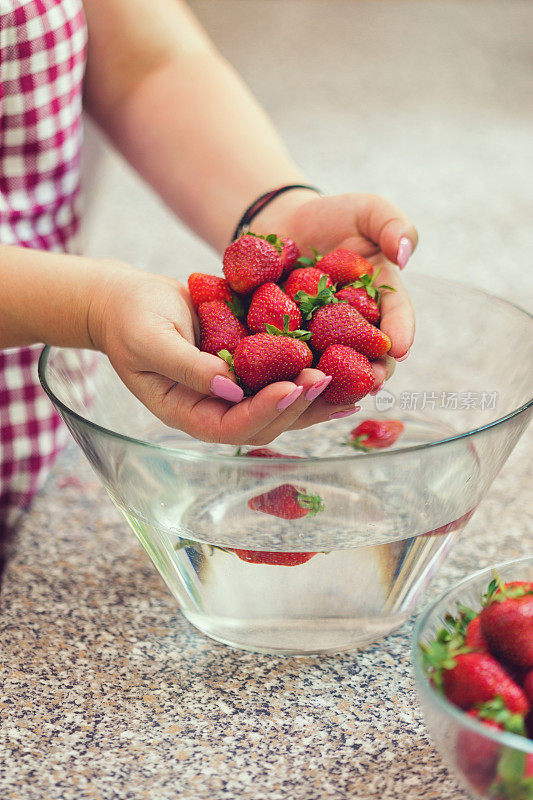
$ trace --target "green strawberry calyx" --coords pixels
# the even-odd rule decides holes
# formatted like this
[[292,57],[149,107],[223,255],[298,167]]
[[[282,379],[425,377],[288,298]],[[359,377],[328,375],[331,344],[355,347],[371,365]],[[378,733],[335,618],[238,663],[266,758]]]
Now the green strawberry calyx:
[[375,282],[381,270],[380,266],[373,275],[368,274],[364,274],[357,280],[347,285],[347,286],[357,288],[364,287],[369,297],[379,304],[382,292],[386,290],[394,292],[397,291],[392,287],[383,283],[379,286],[374,286]]
[[314,516],[318,513],[324,511],[325,507],[324,503],[321,497],[317,495],[309,495],[304,492],[298,491],[297,494],[297,499],[298,503],[303,509],[307,509],[309,512],[308,516]]
[[297,266],[302,267],[315,267],[322,258],[323,256],[319,255],[317,250],[315,248],[311,248],[314,255],[312,258],[308,257],[304,257],[300,256],[296,262]]
[[482,720],[488,720],[496,722],[505,730],[520,736],[527,736],[523,715],[511,712],[500,695],[498,695],[490,700],[474,706],[477,716]]
[[305,319],[309,320],[320,307],[334,303],[340,302],[335,296],[335,288],[327,286],[328,275],[323,275],[319,281],[316,295],[311,295],[301,290],[296,293],[294,299],[298,303],[301,312]]
[[273,325],[267,323],[265,326],[266,332],[275,336],[285,336],[303,341],[307,340],[312,336],[312,332],[300,329],[291,331],[289,330],[290,320],[290,314],[283,314],[283,329],[280,329]]
[[224,349],[218,352],[217,355],[225,361],[228,365],[231,371],[235,373],[234,363],[234,359],[232,354],[228,350]]
[[469,647],[465,645],[465,636],[468,625],[478,615],[474,610],[458,603],[458,617],[449,614],[444,618],[445,627],[441,628],[431,642],[420,642],[419,645],[422,652],[422,657],[425,670],[429,675],[434,686],[439,692],[443,693],[443,672],[454,669],[456,665],[456,657],[474,651]]
[[530,800],[533,796],[533,777],[526,777],[527,754],[515,748],[505,747],[499,760],[497,770],[497,780],[489,787],[490,797],[496,797],[500,800]]
[[370,452],[372,448],[365,445],[368,440],[368,434],[363,434],[353,439],[348,440],[342,443],[345,446],[349,446],[359,451],[364,452]]
[[498,575],[494,572],[494,578],[489,584],[487,591],[483,596],[483,606],[486,607],[495,602],[501,603],[507,600],[514,599],[518,599],[527,595],[533,594],[533,589],[523,586],[505,586],[502,582]]
[[241,303],[240,299],[234,294],[231,301],[225,301],[226,304],[237,318],[241,318],[244,317],[244,310]]
[[280,255],[281,255],[284,246],[280,238],[274,233],[266,235],[262,235],[251,232],[253,231],[248,231],[245,235],[253,236],[263,240],[274,246]]

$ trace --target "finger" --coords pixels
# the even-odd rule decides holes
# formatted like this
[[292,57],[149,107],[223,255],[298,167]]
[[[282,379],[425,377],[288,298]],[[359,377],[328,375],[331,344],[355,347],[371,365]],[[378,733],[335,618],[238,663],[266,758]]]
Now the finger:
[[391,346],[388,355],[396,359],[406,356],[413,342],[415,327],[414,311],[407,292],[402,283],[398,269],[393,265],[380,258],[377,263],[382,267],[377,283],[389,285],[396,291],[383,291],[380,304],[381,312],[380,329],[391,338]]
[[374,388],[370,394],[376,394],[382,387],[386,380],[388,380],[394,374],[396,363],[395,359],[387,355],[383,358],[372,362],[372,367],[375,378]]
[[304,369],[294,381],[298,388],[290,395],[285,398],[280,405],[283,406],[283,412],[275,419],[258,433],[251,443],[256,445],[265,444],[272,441],[284,431],[292,427],[300,415],[305,412],[327,387],[331,381],[331,377],[316,369]]
[[146,364],[145,372],[156,373],[203,395],[213,395],[237,404],[243,399],[244,393],[241,387],[237,385],[234,373],[230,371],[229,367],[220,357],[201,351],[183,338],[170,324],[169,327],[158,331],[158,335],[146,339],[143,343],[143,360]]
[[361,408],[358,404],[333,404],[319,398],[319,399],[310,405],[308,409],[299,416],[291,426],[290,430],[302,429],[314,425],[336,419],[351,416],[358,413]]
[[383,197],[372,195],[360,195],[357,211],[357,221],[360,232],[368,239],[375,243],[386,257],[401,268],[405,267],[408,260],[418,243],[418,232],[408,217],[392,203]]

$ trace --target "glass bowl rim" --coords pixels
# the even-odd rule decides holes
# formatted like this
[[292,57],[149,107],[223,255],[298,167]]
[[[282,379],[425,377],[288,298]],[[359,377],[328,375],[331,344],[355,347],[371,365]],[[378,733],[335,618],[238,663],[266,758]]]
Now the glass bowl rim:
[[411,637],[411,659],[415,676],[415,682],[419,691],[423,691],[445,716],[450,717],[460,725],[497,743],[528,754],[533,754],[533,740],[507,731],[501,731],[484,724],[450,702],[447,698],[436,691],[431,685],[423,667],[419,644],[424,629],[430,616],[438,606],[458,590],[484,576],[488,576],[501,569],[510,566],[517,566],[528,563],[533,565],[533,555],[527,555],[489,566],[470,574],[456,583],[445,591],[418,616]]
[[[89,420],[70,408],[54,394],[48,383],[46,376],[46,369],[52,349],[69,349],[64,347],[45,345],[40,355],[38,365],[38,375],[41,386],[51,401],[63,414],[76,420],[82,425],[103,435],[134,445],[159,451],[168,455],[191,461],[213,460],[222,463],[229,462],[234,463],[249,461],[245,454],[239,456],[216,453],[198,453],[190,450],[158,444],[117,432]],[[484,425],[453,435],[416,445],[395,448],[391,450],[377,450],[365,453],[350,453],[334,456],[302,456],[299,462],[316,464],[345,462],[363,457],[377,459],[405,453],[410,453],[468,438],[504,423],[526,411],[533,403],[533,395],[527,402],[507,414]],[[428,276],[421,273],[411,273],[412,277],[467,289],[488,299],[497,301],[518,311],[533,320],[533,314],[515,303],[462,282]],[[276,464],[294,464],[294,459],[289,457],[283,458],[275,458]],[[264,468],[273,467],[267,460]],[[81,350],[85,348],[71,348]]]

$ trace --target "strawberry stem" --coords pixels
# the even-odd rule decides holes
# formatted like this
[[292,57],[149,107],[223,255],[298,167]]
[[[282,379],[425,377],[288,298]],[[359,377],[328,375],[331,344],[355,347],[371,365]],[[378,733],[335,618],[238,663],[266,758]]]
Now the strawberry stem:
[[325,505],[321,497],[317,495],[308,495],[303,492],[298,492],[297,495],[298,504],[303,508],[309,510],[309,516],[314,516],[318,513],[324,511]]
[[330,304],[339,302],[334,293],[335,289],[327,286],[328,276],[325,275],[320,278],[318,285],[316,294],[312,295],[301,290],[296,293],[294,299],[299,304],[301,312],[305,319],[310,320],[316,310],[321,307]]
[[304,341],[308,340],[311,336],[313,334],[309,331],[299,329],[291,331],[289,330],[290,320],[290,314],[283,314],[283,328],[282,330],[268,323],[265,326],[266,332],[275,336],[288,336],[288,337]]
[[227,363],[231,371],[235,373],[234,363],[234,359],[231,353],[228,350],[224,349],[217,353],[218,356]]

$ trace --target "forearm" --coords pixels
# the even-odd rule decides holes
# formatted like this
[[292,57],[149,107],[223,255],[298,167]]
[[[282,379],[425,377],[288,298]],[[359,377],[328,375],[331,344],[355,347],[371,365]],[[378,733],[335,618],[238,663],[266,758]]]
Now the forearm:
[[[124,66],[114,70],[116,86],[102,95],[105,61],[96,50],[93,65],[89,54],[88,91],[89,108],[117,147],[180,217],[195,231],[220,251],[227,244],[233,228],[246,206],[261,193],[280,184],[302,181],[304,176],[291,159],[270,121],[234,70],[213,48],[203,33],[179,3],[174,2],[172,10],[163,3],[169,30],[177,18],[184,23],[165,43],[159,56],[143,56],[144,70],[139,69],[135,81],[126,82]],[[138,60],[134,56],[136,30],[131,30],[132,64]],[[290,199],[284,197],[283,204],[296,202],[295,194]],[[145,7],[137,1],[137,13],[141,15]]]
[[101,259],[92,259],[63,254],[47,253],[30,249],[0,245],[0,349],[37,343],[79,347],[94,347],[90,331],[95,300],[101,293],[103,287],[121,267],[116,263]]

